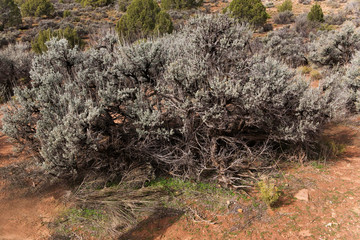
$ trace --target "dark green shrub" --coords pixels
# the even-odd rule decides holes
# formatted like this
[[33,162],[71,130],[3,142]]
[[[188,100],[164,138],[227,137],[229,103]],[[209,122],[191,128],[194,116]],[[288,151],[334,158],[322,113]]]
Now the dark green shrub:
[[230,4],[228,8],[229,11],[231,16],[241,21],[246,21],[253,25],[260,26],[266,23],[267,19],[270,17],[267,13],[266,11],[266,7],[262,4],[261,0],[233,0]]
[[163,11],[160,11],[156,18],[156,25],[155,27],[154,32],[159,34],[166,33],[171,33],[173,30],[173,24],[170,17],[168,13],[162,10]]
[[162,8],[167,10],[172,9],[188,9],[197,7],[202,5],[203,1],[201,0],[162,0],[161,2],[161,6]]
[[119,4],[119,10],[123,12],[126,12],[128,6],[130,5],[131,1],[132,0],[119,0],[118,6]]
[[52,38],[64,38],[68,40],[68,44],[71,48],[75,47],[75,45],[79,46],[81,48],[83,47],[85,43],[84,42],[79,36],[76,30],[69,27],[68,27],[64,29],[59,29],[55,31],[51,29],[44,30],[39,32],[36,38],[31,42],[32,50],[36,53],[43,53],[47,51],[47,47],[45,43],[51,39]]
[[114,0],[81,0],[77,1],[80,2],[83,7],[88,6],[97,7],[101,7],[106,6],[114,2],[112,1]]
[[288,11],[292,11],[292,1],[290,0],[286,0],[277,8],[279,13],[282,12]]
[[155,33],[161,34],[166,33],[171,33],[173,28],[172,26],[172,22],[169,15],[166,12],[160,11],[160,8],[157,3],[153,0],[133,0],[127,9],[126,14],[122,16],[116,26],[116,30],[118,31],[120,37],[127,39],[131,41],[136,39],[140,37],[145,37]]
[[22,16],[31,16],[40,17],[44,15],[49,16],[54,12],[54,8],[52,4],[49,0],[28,0],[23,4],[21,6],[21,12]]
[[20,11],[18,7],[14,2],[13,0],[0,0],[0,31],[8,27],[17,26],[21,24],[22,22]]
[[321,6],[317,4],[313,5],[309,13],[308,12],[307,18],[309,21],[320,22],[324,22],[324,14],[323,14]]

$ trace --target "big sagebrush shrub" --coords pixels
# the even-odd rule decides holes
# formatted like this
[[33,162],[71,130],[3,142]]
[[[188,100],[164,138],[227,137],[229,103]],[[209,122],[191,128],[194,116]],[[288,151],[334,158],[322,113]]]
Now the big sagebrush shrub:
[[326,92],[311,88],[308,83],[287,66],[267,54],[255,52],[251,49],[252,32],[250,27],[224,15],[209,15],[191,19],[187,25],[174,35],[115,46],[113,39],[104,45],[82,52],[75,48],[68,48],[66,39],[47,41],[48,52],[35,57],[31,74],[31,88],[16,88],[13,103],[4,109],[3,131],[15,140],[31,148],[43,162],[45,168],[60,176],[72,173],[78,173],[88,169],[107,171],[121,175],[131,166],[151,164],[161,172],[193,179],[210,179],[226,186],[241,187],[246,174],[270,166],[272,157],[300,149],[312,149],[321,128],[331,117],[333,113],[325,98]]
[[360,32],[358,27],[357,29],[352,22],[345,22],[340,29],[334,30],[327,32],[328,31],[319,32],[314,38],[309,46],[310,50],[309,56],[310,60],[319,65],[324,65],[332,67],[338,65],[344,65],[350,61],[355,51],[360,49]]
[[294,14],[290,11],[282,11],[284,12],[279,12],[274,18],[274,22],[277,24],[288,24],[294,22]]
[[15,43],[17,44],[9,45],[0,50],[0,102],[4,102],[10,99],[13,94],[13,89],[15,86],[24,85],[28,83],[30,79],[29,73],[31,66],[31,60],[33,56],[31,53],[28,45],[23,43]]
[[307,46],[304,42],[304,40],[294,29],[290,28],[284,28],[277,30],[270,33],[264,39],[265,47],[264,45],[265,51],[269,52],[269,55],[279,60],[284,62],[292,67],[297,67],[302,65],[306,65],[308,63],[307,56]]

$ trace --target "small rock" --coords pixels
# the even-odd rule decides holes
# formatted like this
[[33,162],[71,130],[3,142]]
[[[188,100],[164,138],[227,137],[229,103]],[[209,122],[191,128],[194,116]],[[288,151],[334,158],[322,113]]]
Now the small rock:
[[302,200],[308,202],[309,200],[309,190],[307,189],[301,189],[300,191],[296,193],[294,197],[299,200]]
[[243,209],[240,208],[238,209],[237,210],[238,213],[243,213]]
[[299,235],[302,237],[311,237],[312,235],[309,230],[303,230],[299,232]]

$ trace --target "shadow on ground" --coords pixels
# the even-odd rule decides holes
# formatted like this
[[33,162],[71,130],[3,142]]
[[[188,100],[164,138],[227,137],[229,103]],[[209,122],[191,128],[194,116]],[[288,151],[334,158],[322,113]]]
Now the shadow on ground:
[[150,240],[162,235],[166,232],[167,229],[175,223],[183,216],[184,212],[174,209],[165,208],[167,209],[159,209],[152,215],[146,219],[140,222],[133,228],[119,237],[118,240],[136,240],[143,239]]

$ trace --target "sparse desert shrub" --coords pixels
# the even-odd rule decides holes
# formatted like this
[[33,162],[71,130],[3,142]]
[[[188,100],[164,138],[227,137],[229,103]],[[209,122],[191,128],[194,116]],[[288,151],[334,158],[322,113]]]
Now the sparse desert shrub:
[[186,9],[195,8],[200,6],[203,4],[203,0],[161,0],[161,7],[166,10],[173,9]]
[[360,11],[360,2],[358,1],[351,1],[347,3],[345,7],[345,11],[348,13],[350,13],[358,15]]
[[324,14],[323,14],[321,6],[317,4],[313,5],[309,13],[308,12],[307,18],[309,21],[318,22],[324,22]]
[[349,98],[347,106],[348,104],[348,109],[352,112],[359,112],[360,110],[360,52],[356,51],[353,58],[350,63],[350,64],[345,67],[345,76],[343,80],[349,90],[350,95]]
[[339,13],[333,13],[325,16],[325,23],[332,25],[342,25],[346,20],[346,14],[342,11],[337,12]]
[[23,43],[19,43],[12,45],[10,45],[0,51],[0,101],[3,102],[8,100],[13,94],[13,89],[15,86],[22,85],[28,83],[30,77],[29,75],[31,64],[32,55],[29,51],[29,46]]
[[20,11],[18,7],[14,2],[13,0],[0,0],[0,31],[4,30],[6,28],[14,26],[16,27],[20,25],[22,21]]
[[306,59],[307,51],[307,46],[303,43],[303,39],[297,32],[290,28],[283,28],[270,33],[269,33],[267,37],[263,39],[265,43],[264,49],[269,53],[269,55],[275,58],[288,64],[289,66],[296,67],[307,64],[307,57]]
[[333,8],[339,8],[340,7],[340,3],[336,0],[328,0],[327,3],[327,5]]
[[31,42],[32,50],[36,53],[43,53],[47,51],[47,47],[45,43],[51,39],[52,38],[64,38],[68,40],[68,44],[72,49],[76,45],[80,48],[84,47],[84,42],[79,36],[76,30],[72,28],[68,27],[64,28],[66,29],[59,29],[55,31],[51,29],[44,30],[39,32],[36,38]]
[[317,36],[313,40],[310,45],[310,51],[309,56],[310,60],[319,65],[325,65],[333,67],[333,66],[346,64],[350,61],[354,52],[360,48],[360,32],[358,28],[356,28],[352,22],[345,22],[341,28],[336,30],[319,32]]
[[153,34],[158,34],[171,33],[173,29],[172,22],[169,15],[165,12],[160,10],[160,8],[154,0],[133,0],[127,9],[126,14],[122,16],[116,27],[120,37],[132,41],[140,37],[145,37],[149,36]]
[[296,31],[304,37],[308,37],[311,32],[317,32],[317,30],[321,25],[321,23],[316,21],[309,21],[307,17],[307,14],[302,14],[297,17],[295,21],[295,27]]
[[12,31],[9,30],[5,31],[0,31],[0,48],[2,48],[2,47],[12,43],[14,44],[16,41],[16,39],[20,33],[19,31]]
[[274,22],[277,24],[288,24],[294,22],[294,14],[290,11],[285,11],[278,13],[274,18]]
[[285,0],[277,9],[279,13],[281,12],[290,11],[291,13],[292,9],[292,1],[290,0]]
[[159,171],[191,179],[210,179],[226,186],[243,187],[244,178],[248,173],[271,164],[272,157],[281,155],[277,149],[289,152],[295,147],[311,149],[323,124],[327,122],[333,113],[324,98],[326,94],[318,89],[313,89],[292,70],[267,54],[251,52],[252,31],[249,26],[223,15],[208,15],[189,20],[188,24],[176,33],[152,40],[143,40],[131,45],[125,44],[115,47],[113,40],[89,50],[82,52],[75,48],[69,48],[65,39],[47,41],[48,52],[34,57],[31,74],[31,88],[16,88],[13,103],[4,109],[3,131],[16,141],[25,144],[36,152],[46,169],[60,176],[79,173],[89,168],[101,171],[107,171],[124,176],[124,172],[131,166],[154,165]]
[[267,19],[271,16],[267,15],[266,8],[260,0],[235,0],[230,3],[230,4],[228,8],[224,9],[224,11],[229,11],[230,15],[231,16],[240,21],[245,21],[257,26],[260,26],[266,23]]
[[52,4],[49,0],[28,0],[23,4],[21,6],[21,12],[22,16],[31,16],[40,17],[44,15],[49,16],[54,12],[54,8]]

